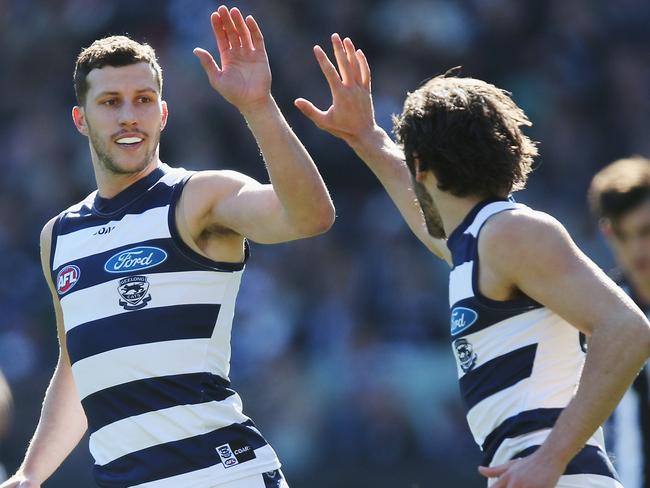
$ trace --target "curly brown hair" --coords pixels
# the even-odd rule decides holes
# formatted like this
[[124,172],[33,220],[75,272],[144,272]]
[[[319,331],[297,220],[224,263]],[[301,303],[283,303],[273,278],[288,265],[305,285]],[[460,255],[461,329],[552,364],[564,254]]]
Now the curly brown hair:
[[641,156],[632,156],[632,157],[616,160],[602,169],[593,177],[588,194],[589,205],[595,217],[609,219],[615,222],[621,218],[624,214],[650,199],[650,160]]
[[160,91],[162,92],[162,71],[153,48],[147,44],[138,42],[126,36],[110,36],[94,41],[90,46],[83,49],[77,58],[74,71],[74,88],[78,104],[84,106],[88,89],[87,75],[94,69],[99,69],[105,66],[121,67],[142,62],[148,63],[153,71]]
[[407,164],[412,174],[415,174],[414,159],[418,159],[422,170],[432,170],[440,190],[459,196],[505,197],[510,193],[524,188],[534,158],[538,153],[536,144],[523,133],[520,127],[532,125],[523,111],[510,97],[509,93],[481,80],[451,76],[449,72],[429,80],[415,91],[407,95],[402,114],[393,118],[396,140],[403,147]]

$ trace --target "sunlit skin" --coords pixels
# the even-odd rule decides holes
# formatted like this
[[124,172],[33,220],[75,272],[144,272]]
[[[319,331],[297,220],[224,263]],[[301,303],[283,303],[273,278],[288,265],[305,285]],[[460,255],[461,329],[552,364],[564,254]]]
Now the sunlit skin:
[[[151,172],[159,162],[159,148],[160,134],[166,123],[168,115],[166,102],[162,100],[154,72],[147,62],[118,67],[106,66],[100,69],[94,69],[86,76],[89,87],[84,105],[73,107],[72,116],[78,131],[88,137],[91,156],[100,195],[109,199],[134,182]],[[140,141],[129,144],[120,144],[120,142],[136,141]]]
[[613,222],[605,219],[601,224],[601,228],[611,246],[617,261],[625,274],[631,281],[637,293],[644,302],[650,304],[650,199],[640,205],[625,213],[620,218]]

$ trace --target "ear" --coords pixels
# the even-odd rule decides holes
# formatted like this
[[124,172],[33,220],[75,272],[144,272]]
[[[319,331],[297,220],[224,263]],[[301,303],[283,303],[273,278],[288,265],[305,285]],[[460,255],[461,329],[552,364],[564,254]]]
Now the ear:
[[78,106],[74,106],[72,110],[72,115],[73,121],[78,131],[83,135],[88,136],[88,129],[85,117],[85,112],[83,107]]
[[601,232],[605,238],[610,239],[614,237],[614,230],[610,219],[605,218],[601,218],[598,223],[599,224],[599,228]]
[[417,157],[414,157],[415,180],[419,183],[424,183],[428,175],[428,170],[424,169],[422,161]]
[[161,132],[165,128],[167,123],[168,117],[168,107],[166,101],[163,100],[161,103],[162,112],[161,123]]

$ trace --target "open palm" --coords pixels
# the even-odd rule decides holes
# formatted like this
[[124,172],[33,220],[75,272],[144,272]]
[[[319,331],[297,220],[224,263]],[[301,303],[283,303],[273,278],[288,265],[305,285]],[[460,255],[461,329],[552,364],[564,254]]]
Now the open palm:
[[249,15],[245,19],[237,8],[228,9],[224,6],[220,6],[217,11],[213,12],[210,19],[219,52],[221,68],[209,52],[200,48],[195,48],[194,53],[199,59],[207,75],[211,85],[217,91],[229,102],[241,110],[267,98],[270,94],[271,76],[269,64],[261,31],[254,18]]

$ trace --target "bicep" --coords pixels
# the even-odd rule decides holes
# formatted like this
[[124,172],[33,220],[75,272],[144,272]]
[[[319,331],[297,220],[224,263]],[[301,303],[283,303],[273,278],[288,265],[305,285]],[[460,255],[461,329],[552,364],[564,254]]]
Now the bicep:
[[255,242],[268,244],[288,241],[302,237],[291,225],[286,213],[272,185],[261,183],[250,177],[234,171],[204,171],[192,177],[183,193],[186,205],[190,210],[190,220],[197,223],[193,227],[197,230],[196,234],[200,234],[202,230],[216,227],[228,229]]

